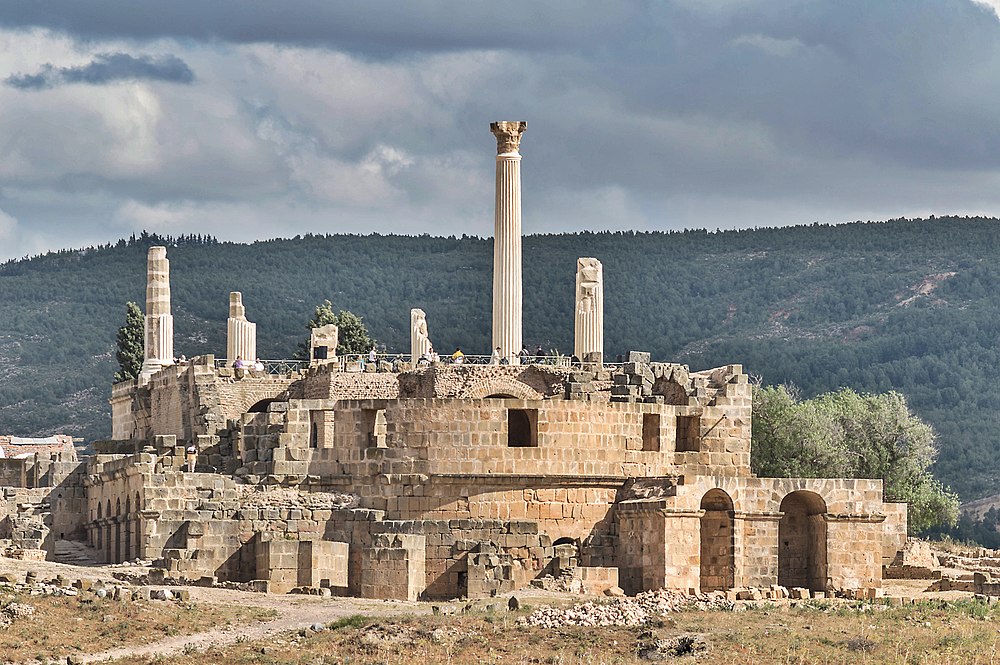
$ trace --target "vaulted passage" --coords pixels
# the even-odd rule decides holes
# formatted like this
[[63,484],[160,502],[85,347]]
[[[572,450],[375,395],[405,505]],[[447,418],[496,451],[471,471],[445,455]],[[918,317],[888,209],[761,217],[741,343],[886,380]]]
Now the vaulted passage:
[[778,584],[787,587],[804,587],[814,590],[825,590],[827,585],[827,532],[825,519],[826,505],[820,496],[812,492],[797,491],[785,496],[779,508],[783,514],[779,524]]
[[732,500],[727,493],[720,489],[712,489],[702,498],[701,507],[705,512],[700,521],[700,587],[702,591],[708,591],[733,588],[734,584],[734,537],[733,518],[734,508]]

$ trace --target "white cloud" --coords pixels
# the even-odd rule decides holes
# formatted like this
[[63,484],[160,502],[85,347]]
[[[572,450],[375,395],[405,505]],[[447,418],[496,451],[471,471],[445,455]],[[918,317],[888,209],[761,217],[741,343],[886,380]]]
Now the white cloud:
[[975,4],[984,7],[993,11],[996,16],[1000,21],[1000,0],[970,0]]
[[146,230],[166,235],[185,233],[186,227],[192,223],[192,206],[188,204],[170,204],[148,205],[135,201],[130,200],[122,204],[114,214],[115,221],[124,227],[135,231]]

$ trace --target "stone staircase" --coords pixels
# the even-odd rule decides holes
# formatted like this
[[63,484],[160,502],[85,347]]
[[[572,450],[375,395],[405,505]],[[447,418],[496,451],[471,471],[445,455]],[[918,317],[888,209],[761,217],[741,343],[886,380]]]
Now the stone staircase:
[[55,545],[54,560],[60,563],[81,566],[94,566],[101,565],[101,553],[97,550],[82,542],[66,540],[56,540]]

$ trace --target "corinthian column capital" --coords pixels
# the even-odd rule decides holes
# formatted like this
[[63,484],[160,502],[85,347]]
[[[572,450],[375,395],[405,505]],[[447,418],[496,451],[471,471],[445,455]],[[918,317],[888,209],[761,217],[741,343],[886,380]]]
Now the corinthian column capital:
[[526,130],[527,124],[525,121],[500,121],[491,123],[490,128],[497,140],[497,154],[518,153],[519,145],[522,133]]

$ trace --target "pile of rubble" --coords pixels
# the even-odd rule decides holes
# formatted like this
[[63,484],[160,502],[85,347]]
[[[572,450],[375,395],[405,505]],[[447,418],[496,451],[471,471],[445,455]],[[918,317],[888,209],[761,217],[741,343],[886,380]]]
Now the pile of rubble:
[[17,620],[23,618],[28,617],[34,614],[34,607],[30,605],[20,603],[12,602],[0,609],[0,629],[6,629]]
[[620,598],[605,602],[587,602],[563,609],[544,606],[518,621],[519,625],[534,626],[549,628],[565,626],[640,626],[671,612],[690,609],[709,610],[733,610],[734,604],[725,598],[725,594],[716,593],[689,595],[675,591],[662,589],[642,593],[632,598]]
[[348,493],[316,492],[302,492],[295,488],[277,487],[265,487],[249,485],[238,485],[237,490],[239,494],[240,506],[244,508],[303,508],[315,510],[333,510],[356,507],[360,498],[356,495]]
[[190,600],[190,591],[186,589],[155,588],[144,586],[137,588],[123,585],[107,584],[103,581],[83,578],[71,581],[60,575],[54,578],[46,580],[39,579],[35,571],[28,571],[22,580],[19,575],[8,573],[0,574],[0,591],[8,592],[16,595],[39,596],[79,596],[83,594],[98,598],[125,602],[133,600],[176,600],[184,602]]

